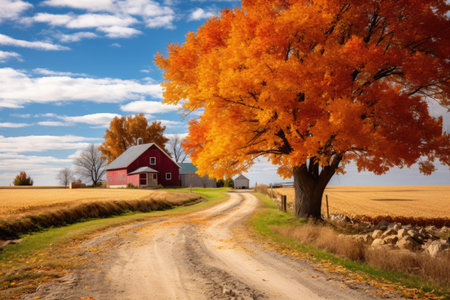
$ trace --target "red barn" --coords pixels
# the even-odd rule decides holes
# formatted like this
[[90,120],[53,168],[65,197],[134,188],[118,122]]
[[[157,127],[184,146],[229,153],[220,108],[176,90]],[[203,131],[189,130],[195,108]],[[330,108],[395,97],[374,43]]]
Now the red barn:
[[154,143],[142,144],[130,147],[116,159],[108,165],[106,182],[108,187],[125,187],[129,184],[139,187],[155,187],[159,184],[165,187],[175,187],[180,186],[179,171],[180,167],[167,153]]

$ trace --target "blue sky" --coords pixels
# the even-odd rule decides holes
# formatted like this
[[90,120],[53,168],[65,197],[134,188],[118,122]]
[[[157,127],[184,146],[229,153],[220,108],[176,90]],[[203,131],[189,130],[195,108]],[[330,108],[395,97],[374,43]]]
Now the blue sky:
[[[194,31],[207,19],[226,7],[231,8],[240,5],[240,1],[168,0],[50,0],[42,1],[0,0],[0,185],[10,185],[15,175],[23,169],[32,176],[36,185],[53,185],[57,183],[55,178],[59,169],[72,166],[73,158],[90,143],[102,143],[106,126],[114,116],[145,113],[149,121],[159,120],[167,127],[166,134],[183,134],[187,132],[186,120],[177,107],[161,104],[162,92],[160,85],[162,73],[153,62],[156,52],[165,53],[168,43],[183,43],[186,33]],[[385,176],[376,176],[366,173],[358,174],[353,166],[349,166],[347,175],[334,177],[332,184],[346,185],[379,184],[450,184],[450,173],[447,167],[439,167],[437,172],[427,177],[419,175],[417,168],[394,170]],[[248,176],[252,182],[265,183],[282,181],[276,174],[276,167],[261,161],[249,171]],[[449,130],[449,115],[444,109],[434,106],[432,110],[435,115],[444,115],[444,129]]]

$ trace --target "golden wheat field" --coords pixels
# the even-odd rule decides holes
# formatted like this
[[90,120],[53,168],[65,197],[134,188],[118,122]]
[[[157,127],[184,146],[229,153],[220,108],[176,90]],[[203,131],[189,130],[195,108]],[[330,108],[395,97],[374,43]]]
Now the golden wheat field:
[[48,188],[42,189],[36,188],[18,189],[12,188],[10,189],[0,189],[0,217],[7,217],[24,214],[30,212],[43,211],[52,208],[57,208],[70,206],[76,204],[103,201],[113,201],[154,199],[155,200],[165,200],[173,202],[184,201],[188,198],[193,198],[193,194],[184,193],[180,193],[152,190],[124,189],[94,189],[90,188],[84,189],[66,189]]
[[[333,186],[326,189],[324,194],[322,208],[323,214],[326,214],[325,195],[328,195],[329,209],[331,214],[361,215],[376,216],[382,215],[413,217],[438,218],[450,218],[450,185],[443,186]],[[294,202],[294,188],[278,188],[273,190],[287,196],[287,202]]]

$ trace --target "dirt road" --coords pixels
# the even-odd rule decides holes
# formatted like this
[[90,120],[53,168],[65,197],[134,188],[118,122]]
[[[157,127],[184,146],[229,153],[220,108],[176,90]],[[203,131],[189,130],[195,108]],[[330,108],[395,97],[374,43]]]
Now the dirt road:
[[26,296],[25,299],[91,299],[166,299],[373,299],[373,291],[366,285],[357,285],[352,288],[342,288],[343,282],[314,270],[314,266],[302,260],[295,259],[263,248],[244,233],[242,221],[250,216],[259,205],[256,197],[248,193],[230,193],[230,199],[209,209],[182,216],[160,218],[145,222],[111,230],[95,237],[84,244],[91,259],[90,267],[68,274],[60,279],[39,287],[36,293]]

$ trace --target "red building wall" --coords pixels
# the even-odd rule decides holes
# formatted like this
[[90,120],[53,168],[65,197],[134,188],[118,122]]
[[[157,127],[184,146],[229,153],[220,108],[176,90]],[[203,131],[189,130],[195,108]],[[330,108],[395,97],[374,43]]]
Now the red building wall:
[[106,177],[107,182],[107,186],[116,185],[126,185],[127,183],[127,169],[123,168],[125,169],[109,170],[107,172],[107,179]]
[[127,184],[132,184],[134,186],[139,187],[139,174],[131,174],[133,175],[128,175],[127,178]]
[[[155,146],[154,145],[148,149],[132,163],[128,166],[127,171],[128,173],[132,172],[140,167],[147,166],[155,170],[159,171],[158,176],[158,183],[166,187],[174,187],[181,186],[179,175],[179,169],[178,165],[174,162]],[[165,173],[169,171],[172,175],[172,180],[165,180]],[[150,165],[150,157],[156,157],[156,165]]]

